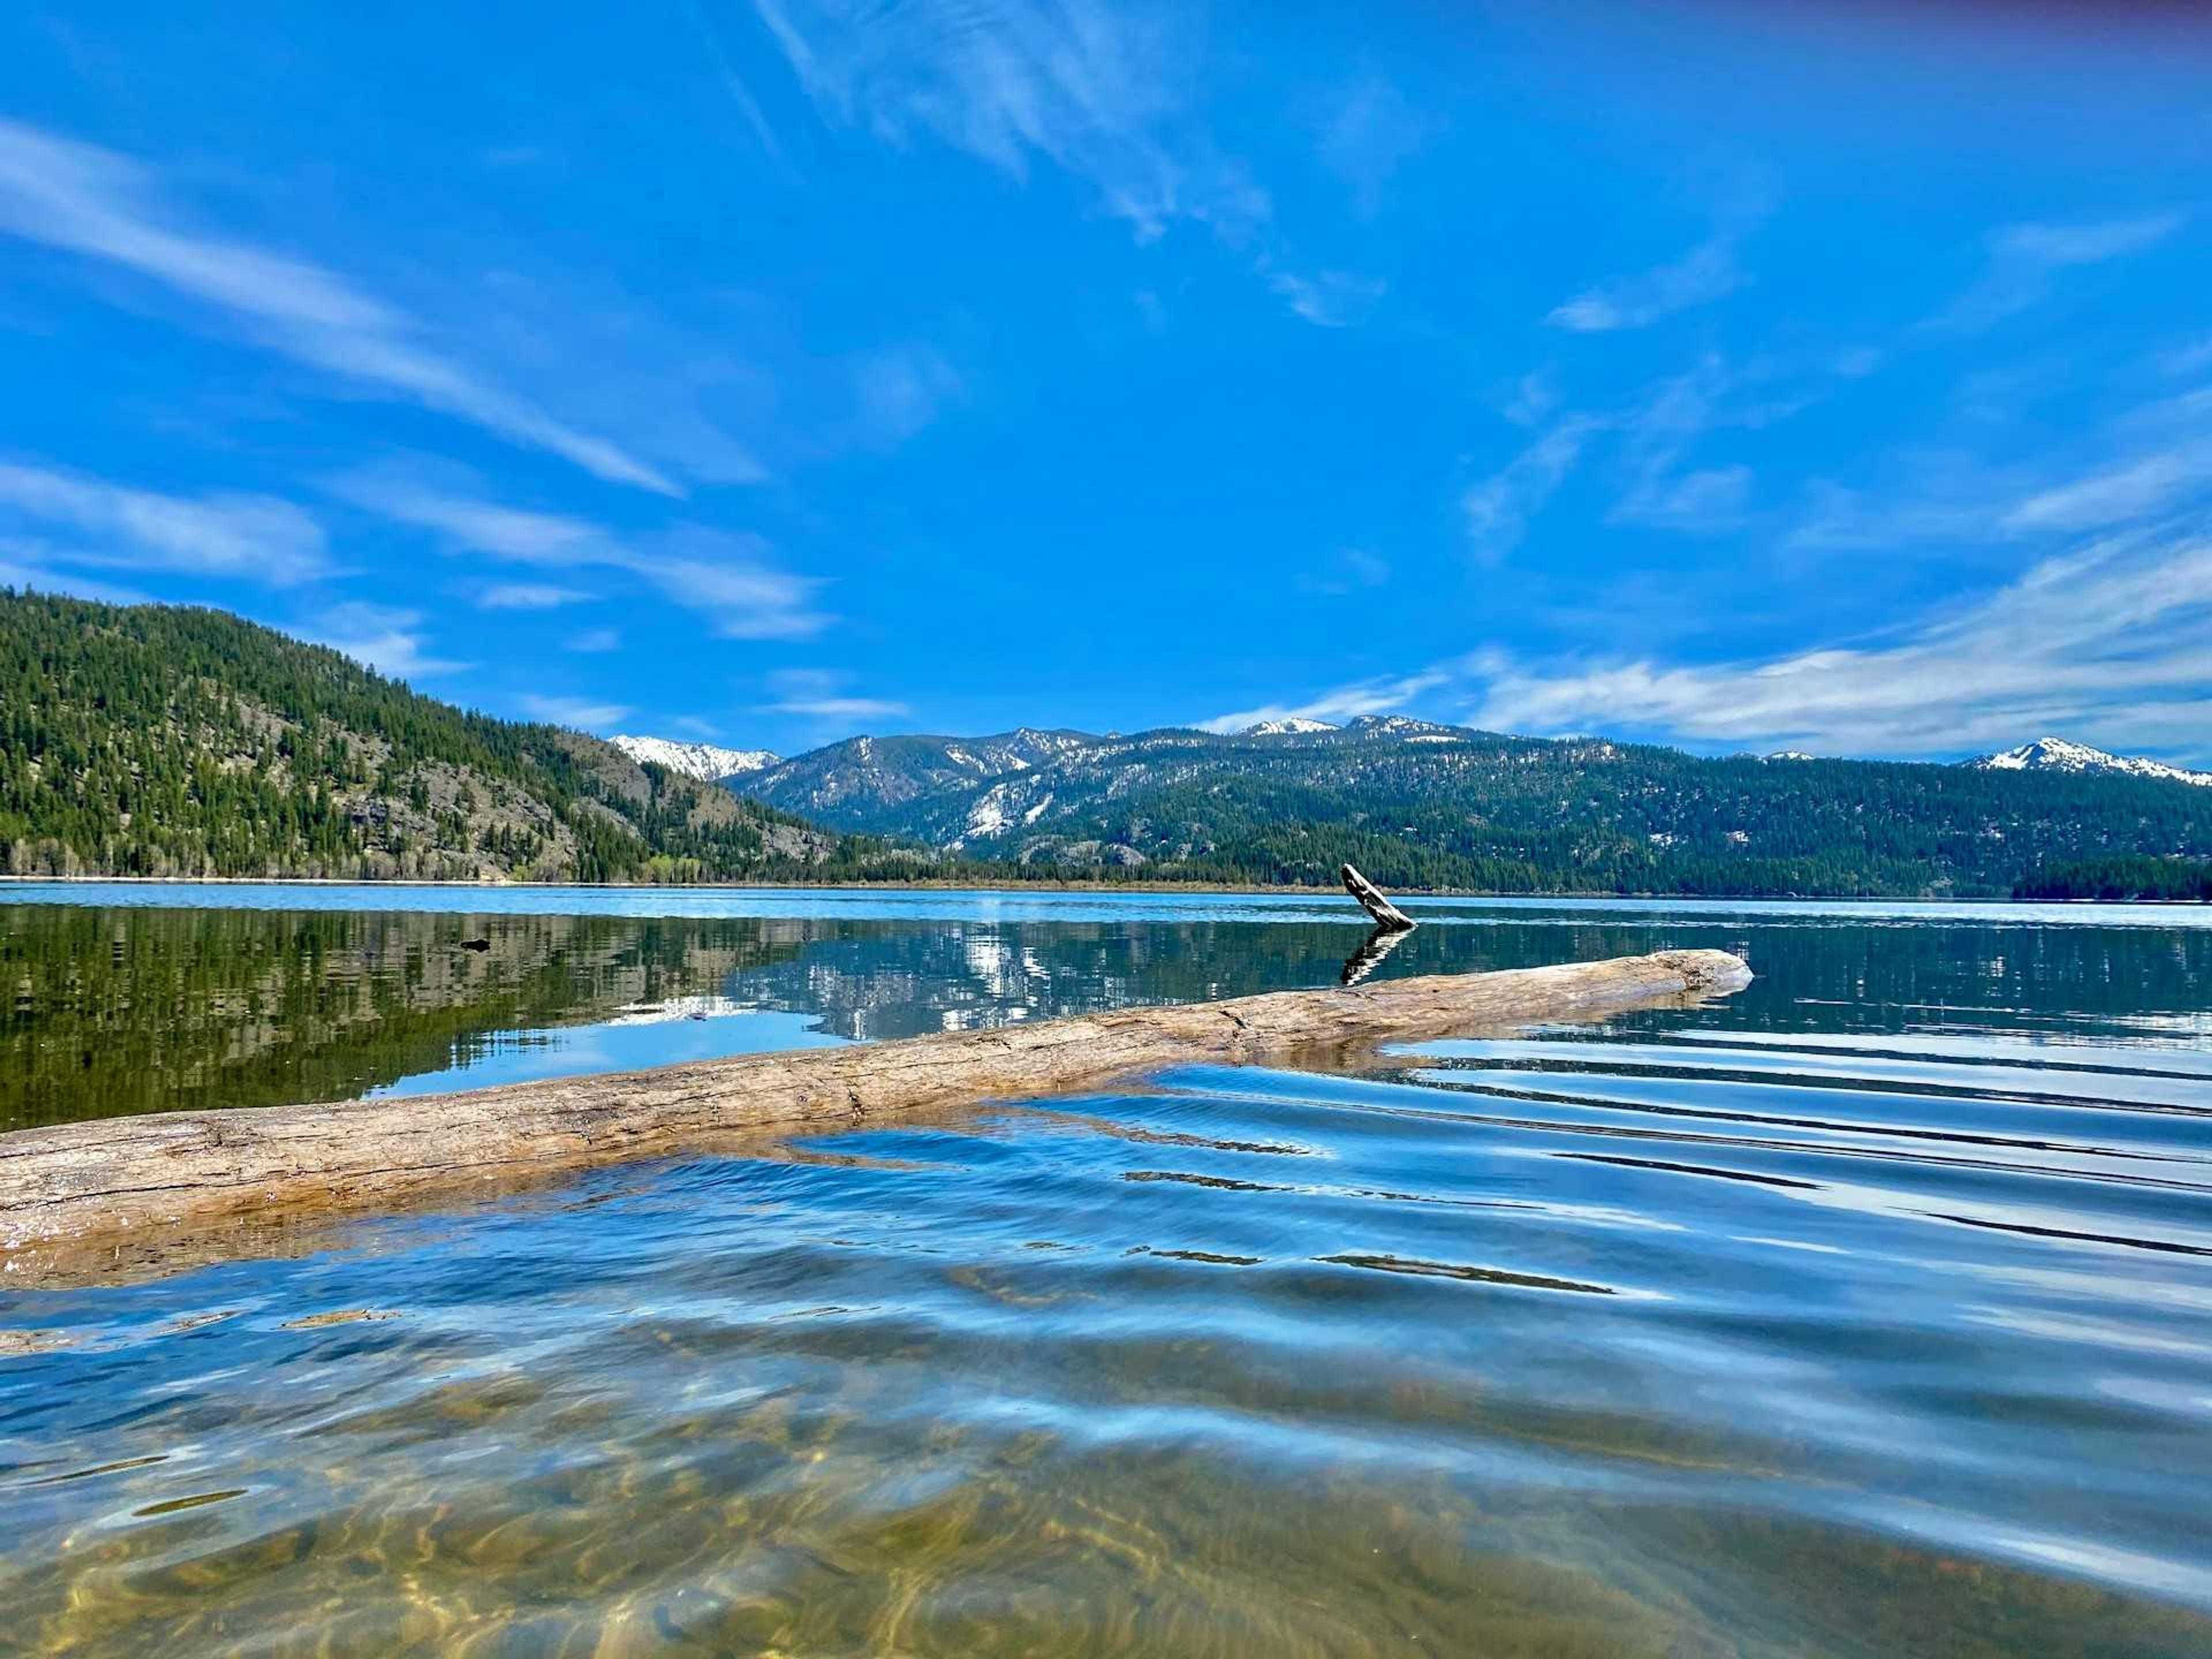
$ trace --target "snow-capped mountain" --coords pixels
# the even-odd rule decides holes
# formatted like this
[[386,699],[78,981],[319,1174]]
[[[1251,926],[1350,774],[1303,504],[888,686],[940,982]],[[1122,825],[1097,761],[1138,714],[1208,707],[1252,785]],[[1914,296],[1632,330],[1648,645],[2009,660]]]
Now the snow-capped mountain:
[[2057,771],[2003,778],[1929,763],[1701,756],[1597,738],[1530,738],[1393,715],[1363,715],[1321,730],[1220,733],[1184,727],[1097,734],[1029,728],[986,736],[860,736],[727,781],[735,793],[844,832],[884,836],[953,857],[1072,872],[1206,872],[1237,879],[1332,881],[1346,853],[1372,857],[1408,884],[1433,882],[1516,890],[1553,886],[1644,891],[1825,890],[2002,894],[2041,865],[2123,851],[2212,854],[2212,793],[2142,786],[2142,771],[2104,756],[2112,775],[2081,778]]
[[1262,720],[1240,729],[1235,735],[1246,736],[1274,736],[1322,732],[1339,729],[1331,723],[1304,717],[1291,716]]
[[781,757],[769,750],[733,749],[702,743],[678,741],[648,736],[616,735],[608,740],[634,761],[659,764],[678,774],[703,781],[714,781],[735,775],[759,771],[778,764]]
[[2049,771],[2079,774],[2116,775],[2174,781],[2201,787],[2212,787],[2212,773],[2189,770],[2144,757],[2127,757],[2053,736],[2046,736],[2032,743],[1966,763],[1977,769],[2009,771]]

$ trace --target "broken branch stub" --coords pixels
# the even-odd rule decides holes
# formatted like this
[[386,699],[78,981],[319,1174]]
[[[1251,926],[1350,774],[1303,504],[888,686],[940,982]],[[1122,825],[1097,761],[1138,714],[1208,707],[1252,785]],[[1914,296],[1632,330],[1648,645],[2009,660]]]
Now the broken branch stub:
[[1340,878],[1347,891],[1364,908],[1377,927],[1392,931],[1408,931],[1416,926],[1414,921],[1395,907],[1383,893],[1348,862],[1340,866]]

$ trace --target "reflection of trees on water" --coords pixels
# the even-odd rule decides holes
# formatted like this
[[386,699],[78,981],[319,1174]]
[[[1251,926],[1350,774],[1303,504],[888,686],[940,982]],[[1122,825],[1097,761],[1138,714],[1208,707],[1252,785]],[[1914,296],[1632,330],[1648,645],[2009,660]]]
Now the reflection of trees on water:
[[[989,922],[143,909],[0,905],[0,1127],[122,1113],[345,1098],[400,1078],[447,1069],[517,1029],[586,1023],[677,997],[718,995],[739,1006],[799,1012],[848,1038],[886,1038],[1115,1007],[1334,984],[1365,934],[1364,921]],[[1522,915],[1492,922],[1423,926],[1367,968],[1375,977],[1474,971],[1707,945],[1745,953],[1760,977],[1728,1006],[1727,1024],[1748,1030],[1875,1032],[1945,1026],[2030,1031],[2051,1029],[2203,1041],[2212,969],[2212,930],[1813,918],[1784,923],[1727,915],[1627,921]],[[1664,1024],[1683,1016],[1657,1012],[1631,1022]]]
[[[501,1031],[601,1018],[623,1006],[715,988],[744,966],[793,946],[763,939],[757,925],[738,924],[706,933],[626,918],[0,906],[0,981],[11,994],[0,1012],[0,1128],[94,1116],[353,1097],[374,1086],[470,1059]],[[464,939],[488,941],[489,949],[463,949]]]

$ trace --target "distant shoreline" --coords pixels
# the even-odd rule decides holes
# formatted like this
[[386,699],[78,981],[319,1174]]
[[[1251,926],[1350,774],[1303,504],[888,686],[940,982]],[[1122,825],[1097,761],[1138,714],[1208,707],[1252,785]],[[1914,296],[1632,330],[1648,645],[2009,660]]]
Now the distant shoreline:
[[[946,879],[813,882],[763,880],[692,884],[542,882],[275,877],[171,878],[129,875],[37,876],[0,873],[0,891],[10,885],[99,885],[402,889],[464,891],[602,891],[690,893],[739,890],[859,892],[936,891],[1052,892],[1170,896],[1180,893],[1250,896],[1332,896],[1341,891],[1337,886],[1183,882],[1109,882],[1079,879],[996,884]],[[2191,899],[2020,899],[2004,896],[1761,894],[1685,894],[1674,892],[1560,890],[1504,892],[1474,889],[1401,887],[1392,892],[1413,898],[1675,902],[1686,903],[1809,902],[1846,904],[1924,903],[1938,904],[2203,907],[2208,901]]]

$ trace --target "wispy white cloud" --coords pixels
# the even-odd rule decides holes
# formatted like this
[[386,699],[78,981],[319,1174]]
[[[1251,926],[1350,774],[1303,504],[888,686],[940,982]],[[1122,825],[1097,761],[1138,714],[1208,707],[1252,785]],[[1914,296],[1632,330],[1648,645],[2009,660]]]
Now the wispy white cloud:
[[1431,669],[1407,676],[1364,680],[1337,687],[1296,704],[1273,704],[1213,716],[1196,723],[1197,729],[1218,732],[1237,732],[1264,721],[1300,719],[1337,721],[1370,714],[1382,714],[1401,709],[1424,694],[1449,683],[1450,675],[1443,669]]
[[125,269],[216,312],[269,349],[354,383],[467,421],[508,441],[560,456],[600,478],[671,495],[681,493],[671,478],[613,443],[566,424],[534,404],[488,384],[426,342],[417,323],[315,264],[191,227],[163,201],[149,173],[125,155],[58,137],[20,123],[0,121],[0,231]]
[[108,604],[131,605],[152,603],[151,596],[143,592],[50,568],[50,550],[40,543],[0,538],[0,587],[72,597]]
[[295,629],[301,637],[328,646],[389,678],[411,679],[464,672],[472,665],[427,655],[421,612],[363,602],[348,602],[327,608]]
[[1743,286],[1748,278],[1738,256],[1741,232],[1730,230],[1712,237],[1677,258],[1651,269],[1594,287],[1553,308],[1546,320],[1553,326],[1580,333],[1607,332],[1642,328],[1675,313],[1721,300]]
[[[1926,552],[2034,538],[2045,539],[2141,526],[2212,494],[2212,441],[2161,428],[2152,430],[2153,444],[2086,476],[2065,477],[2048,459],[2027,474],[2017,464],[1995,467],[1971,455],[1948,451],[1918,456],[1915,466],[1880,489],[1853,489],[1816,479],[1805,491],[1805,512],[1780,544],[1790,550]],[[2136,434],[2130,418],[2104,434],[2108,441]]]
[[585,630],[571,636],[563,642],[565,649],[579,653],[599,654],[611,652],[620,648],[622,635],[618,629],[609,626]]
[[1499,471],[1470,487],[1462,496],[1462,507],[1471,544],[1477,556],[1495,561],[1520,544],[1534,516],[1544,507],[1572,469],[1590,439],[1605,423],[1589,416],[1570,416],[1560,418]]
[[2026,222],[1999,228],[1990,235],[1988,267],[1978,281],[1932,322],[1936,329],[1972,333],[2036,306],[2052,294],[2056,275],[2067,270],[2096,265],[2149,252],[2171,238],[2186,222],[2180,214],[2161,212],[2103,221],[2072,223]]
[[1371,70],[1358,76],[1344,88],[1321,127],[1319,153],[1322,164],[1350,187],[1355,213],[1370,219],[1380,211],[1387,187],[1398,171],[1443,130],[1444,123],[1416,109],[1393,82]]
[[1802,518],[1781,538],[1784,550],[1837,551],[1923,550],[1932,545],[1954,544],[1986,539],[1997,515],[1988,502],[1960,495],[1956,489],[1940,497],[1848,488],[1829,480],[1814,480],[1807,489]]
[[811,607],[821,580],[788,572],[770,562],[766,544],[756,537],[690,528],[675,532],[647,551],[631,554],[626,563],[678,604],[708,615],[720,636],[736,639],[790,639],[812,636],[829,625],[831,618]]
[[[1197,225],[1239,253],[1294,316],[1322,327],[1345,327],[1363,320],[1385,292],[1382,280],[1338,270],[1310,268],[1274,234],[1272,198],[1239,160],[1221,149],[1199,112],[1200,43],[1186,11],[1164,6],[1101,4],[1098,0],[917,0],[890,9],[864,0],[754,0],[756,9],[823,119],[903,148],[926,137],[964,153],[1021,182],[1041,163],[1086,182],[1106,212],[1127,222],[1140,244],[1156,242],[1176,225]],[[1322,155],[1363,194],[1375,191],[1430,130],[1384,82],[1372,79],[1355,88],[1328,125]]]
[[768,677],[773,700],[763,707],[762,712],[808,718],[831,723],[850,723],[902,717],[913,712],[907,703],[894,700],[852,695],[846,690],[851,676],[839,671],[816,669],[790,669],[778,672]]
[[586,600],[592,596],[580,590],[545,584],[520,583],[498,583],[484,588],[477,597],[477,607],[489,611],[544,611]]
[[86,539],[48,550],[57,562],[90,567],[175,571],[285,586],[321,575],[327,568],[325,534],[314,519],[290,502],[262,495],[219,494],[185,498],[120,485],[84,474],[22,463],[0,463],[0,514],[62,528]]
[[1522,378],[1502,402],[1499,412],[1514,425],[1528,428],[1538,425],[1559,406],[1562,397],[1554,375],[1548,368],[1534,371]]
[[1609,515],[1614,521],[1638,523],[1654,527],[1694,532],[1707,532],[1731,528],[1741,523],[1748,507],[1754,479],[1749,468],[1740,464],[1720,467],[1695,470],[1677,477],[1641,479]]
[[923,0],[889,9],[862,0],[755,0],[756,9],[824,118],[903,146],[927,134],[1020,180],[1040,159],[1090,182],[1107,210],[1127,222],[1141,240],[1155,240],[1178,219],[1206,224],[1231,240],[1243,240],[1270,216],[1267,195],[1188,117],[1188,47],[1175,14],[1109,7],[1086,0]]
[[2068,225],[2027,222],[2002,228],[1992,239],[1992,248],[1997,258],[2014,259],[2051,269],[2096,264],[2146,251],[2165,240],[2185,222],[2176,213],[2159,213],[2118,220]]
[[367,473],[337,481],[335,487],[347,500],[395,522],[432,532],[451,550],[552,568],[605,567],[633,574],[672,602],[704,615],[721,637],[743,639],[783,639],[811,636],[831,620],[812,606],[820,580],[793,574],[775,564],[766,544],[755,536],[686,526],[637,537],[623,536],[581,518],[505,507],[444,484],[426,484],[387,473]]
[[1493,653],[1465,664],[1480,723],[1534,732],[1641,730],[1697,742],[1796,747],[1828,753],[1946,754],[2001,746],[2051,730],[2101,741],[2203,753],[2212,723],[2212,540],[2196,527],[2157,537],[2136,533],[2039,562],[2012,583],[1967,605],[1923,620],[1882,643],[1824,647],[1771,658],[1704,664],[1638,661],[1537,665]]
[[1753,481],[1750,469],[1740,464],[1685,470],[1684,462],[1693,447],[1717,428],[1765,424],[1773,416],[1763,400],[1735,399],[1735,406],[1723,406],[1739,380],[1718,359],[1708,358],[1683,374],[1662,380],[1621,419],[1621,462],[1628,475],[1628,486],[1608,515],[1609,520],[1694,533],[1729,527],[1740,520],[1747,507]]
[[772,160],[781,162],[784,153],[772,126],[749,86],[736,71],[718,28],[697,0],[681,0],[681,6],[701,38],[715,78],[766,153]]
[[[1563,484],[1579,469],[1596,473],[1590,485],[1613,493],[1605,521],[1694,535],[1736,531],[1758,521],[1759,476],[1748,463],[1709,451],[1720,435],[1754,434],[1779,425],[1829,395],[1838,382],[1862,377],[1870,368],[1859,353],[1771,354],[1737,364],[1709,354],[1683,370],[1642,386],[1609,408],[1566,410],[1548,372],[1539,371],[1505,392],[1499,412],[1514,425],[1537,432],[1504,465],[1464,489],[1461,503],[1472,551],[1478,559],[1495,562],[1517,547]],[[1828,528],[1842,533],[1843,491],[1820,502]],[[1850,499],[1861,518],[1871,514],[1862,501]]]
[[932,346],[911,343],[870,352],[854,360],[849,367],[861,441],[877,447],[889,448],[913,438],[933,423],[945,405],[960,395],[963,382],[949,362]]
[[2191,374],[2212,367],[2212,336],[2208,336],[2169,351],[2163,358],[2161,366],[2167,374],[2177,375]]
[[1320,270],[1306,276],[1280,270],[1267,278],[1271,289],[1283,299],[1293,313],[1317,326],[1340,329],[1364,320],[1388,291],[1385,282],[1342,271]]
[[605,729],[622,722],[635,711],[629,706],[581,697],[535,694],[526,694],[518,701],[526,714],[539,720],[587,732]]
[[2212,448],[2199,447],[2151,454],[2103,473],[2030,495],[2005,515],[1999,527],[2010,533],[2045,531],[2089,532],[2136,520],[2161,509],[2189,489],[2212,481]]
[[1716,198],[1712,234],[1678,257],[1639,271],[1620,276],[1595,285],[1554,307],[1545,319],[1550,325],[1577,333],[1604,333],[1644,328],[1677,313],[1718,301],[1753,280],[1741,258],[1741,244],[1771,212],[1775,204],[1768,180],[1746,173],[1723,181]]
[[858,721],[902,717],[911,713],[910,705],[899,701],[854,696],[823,696],[784,699],[764,706],[766,712],[809,717],[834,721]]

